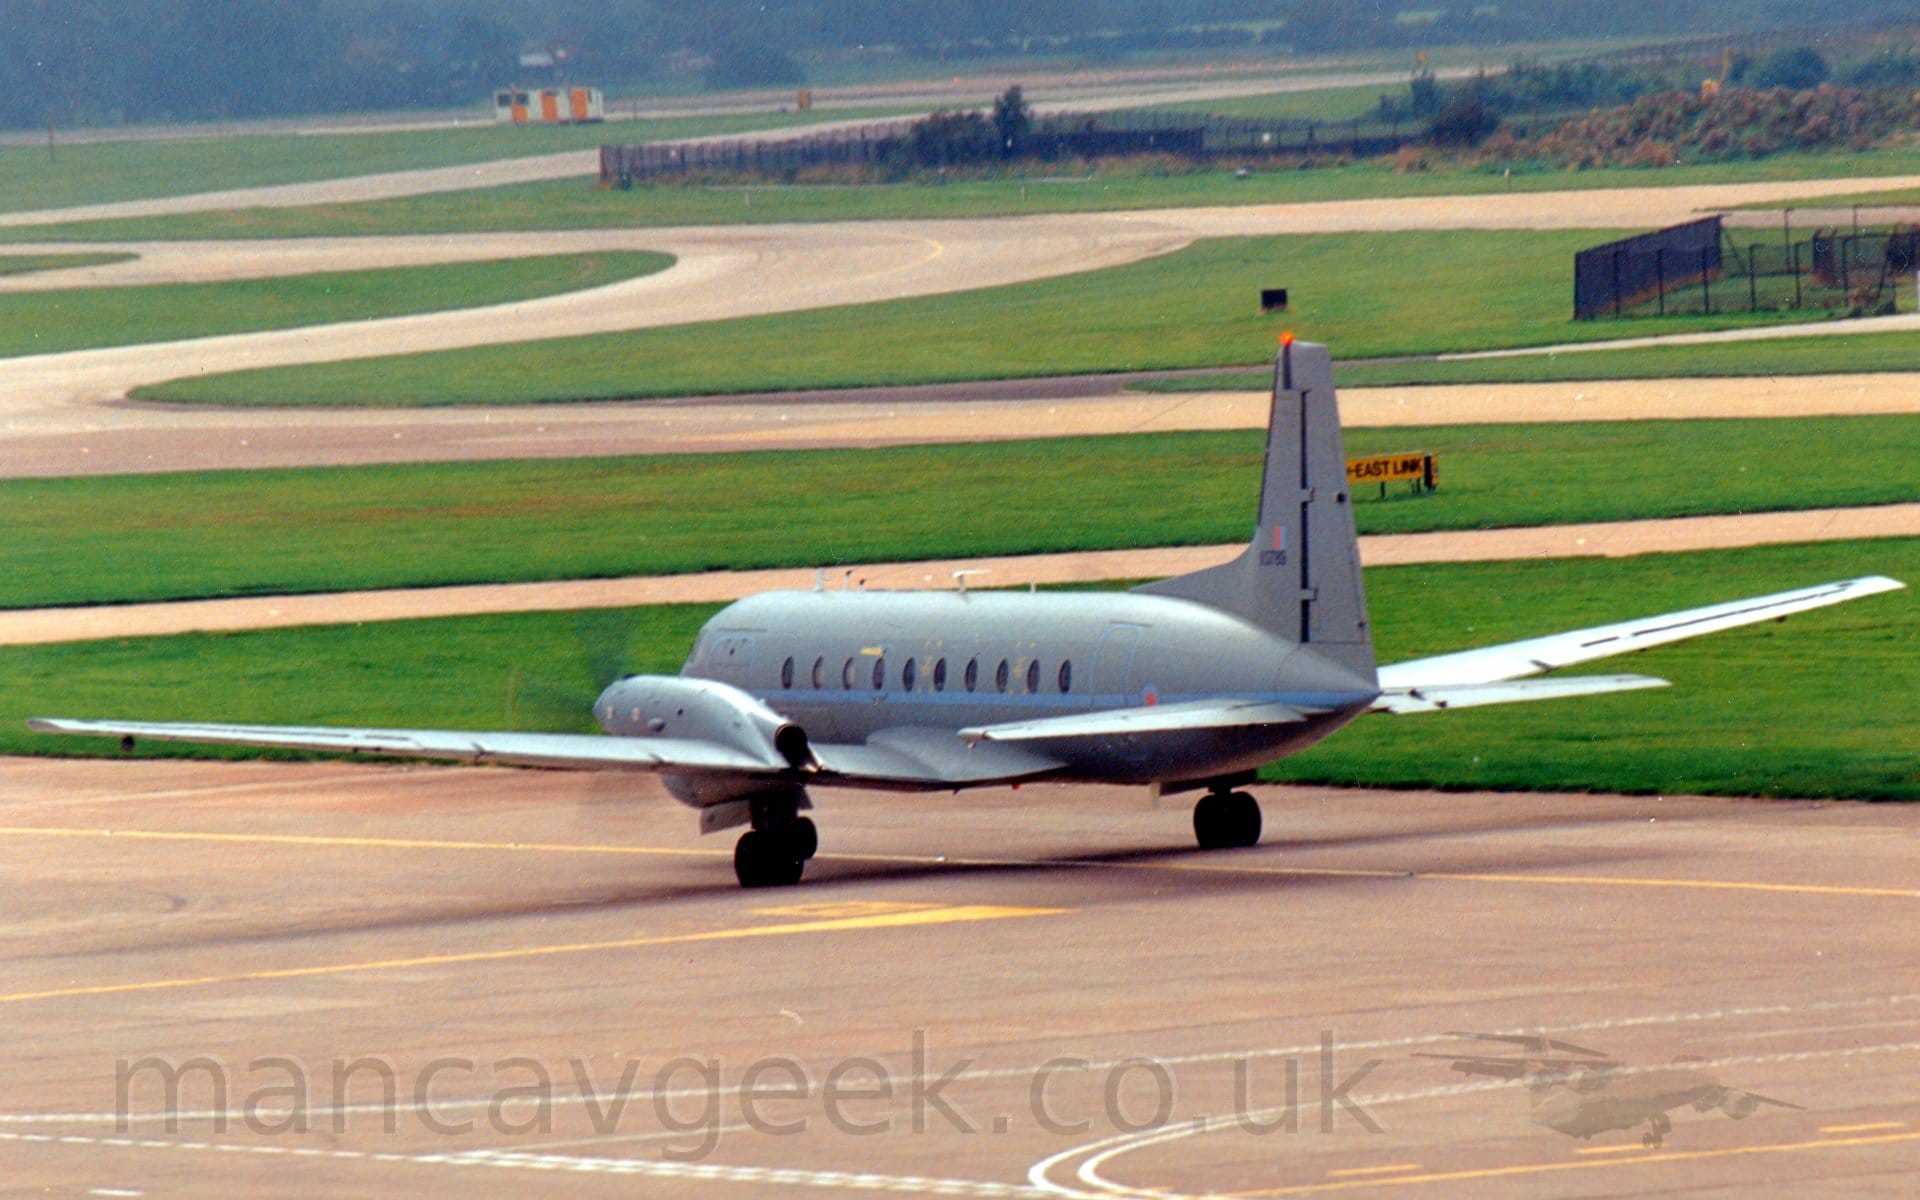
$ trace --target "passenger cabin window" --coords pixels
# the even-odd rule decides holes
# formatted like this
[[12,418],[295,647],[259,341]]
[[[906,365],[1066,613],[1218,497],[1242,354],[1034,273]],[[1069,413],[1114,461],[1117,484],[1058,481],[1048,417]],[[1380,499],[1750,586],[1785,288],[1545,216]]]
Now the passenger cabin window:
[[1057,680],[1059,692],[1063,694],[1069,693],[1071,689],[1071,679],[1072,673],[1070,661],[1063,660],[1059,668]]
[[854,685],[853,681],[854,677],[855,659],[849,656],[845,661],[841,675],[842,690],[851,690]]
[[811,684],[813,689],[817,691],[823,688],[824,657],[817,657],[811,672]]
[[1038,694],[1041,674],[1039,661],[1037,659],[1030,662],[1026,675],[1026,690],[1028,694]]
[[916,678],[916,661],[910,656],[903,665],[901,680],[902,690],[909,692],[913,690]]
[[795,670],[795,662],[792,657],[788,657],[783,662],[780,675],[781,688],[784,690],[792,688]]
[[997,691],[1004,693],[1008,691],[1010,679],[1010,666],[1008,661],[1003,659],[999,664],[996,671],[995,682]]
[[877,691],[883,689],[885,676],[885,663],[884,656],[876,657],[871,675],[872,688]]
[[978,659],[970,659],[966,666],[964,673],[964,687],[970,693],[976,690],[978,683]]
[[947,664],[945,658],[937,659],[933,668],[932,677],[933,688],[936,692],[944,691],[947,675]]

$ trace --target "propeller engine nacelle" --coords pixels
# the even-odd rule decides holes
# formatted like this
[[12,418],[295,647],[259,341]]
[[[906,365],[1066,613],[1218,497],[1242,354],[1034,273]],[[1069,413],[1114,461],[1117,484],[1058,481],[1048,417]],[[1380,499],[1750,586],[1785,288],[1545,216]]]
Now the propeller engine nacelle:
[[[619,680],[602,692],[593,709],[602,728],[610,735],[641,738],[654,737],[694,740],[719,744],[743,754],[770,769],[810,773],[817,765],[803,729],[742,689],[714,680],[687,677],[642,675]],[[707,805],[767,786],[763,780],[672,774],[663,777],[670,791],[689,804]]]
[[1743,1120],[1754,1115],[1759,1106],[1759,1100],[1750,1094],[1736,1092],[1730,1094],[1722,1100],[1719,1107],[1726,1116],[1736,1120]]

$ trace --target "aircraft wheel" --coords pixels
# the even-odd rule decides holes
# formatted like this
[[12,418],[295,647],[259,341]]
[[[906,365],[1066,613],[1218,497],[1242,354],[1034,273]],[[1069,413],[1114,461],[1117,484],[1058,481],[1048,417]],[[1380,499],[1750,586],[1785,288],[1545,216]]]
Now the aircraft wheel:
[[1229,844],[1226,835],[1224,814],[1225,797],[1217,793],[1208,793],[1196,802],[1193,812],[1193,826],[1196,839],[1200,848],[1208,850],[1225,848]]
[[818,831],[814,822],[809,818],[803,816],[795,819],[785,832],[789,850],[802,862],[809,860],[816,855],[819,845]]
[[739,884],[745,888],[788,886],[799,883],[805,862],[793,854],[792,847],[774,836],[759,831],[749,831],[741,836],[734,852],[734,867]]
[[1233,839],[1229,844],[1236,847],[1249,847],[1258,843],[1262,830],[1262,814],[1257,801],[1251,794],[1244,792],[1234,792],[1226,797]]
[[1223,793],[1213,792],[1200,799],[1195,805],[1193,819],[1196,840],[1202,849],[1218,849],[1247,847],[1258,843],[1262,827],[1261,814],[1257,801],[1246,792]]
[[1650,1132],[1642,1135],[1641,1142],[1644,1148],[1651,1149],[1659,1147],[1663,1143],[1663,1139],[1658,1135]]

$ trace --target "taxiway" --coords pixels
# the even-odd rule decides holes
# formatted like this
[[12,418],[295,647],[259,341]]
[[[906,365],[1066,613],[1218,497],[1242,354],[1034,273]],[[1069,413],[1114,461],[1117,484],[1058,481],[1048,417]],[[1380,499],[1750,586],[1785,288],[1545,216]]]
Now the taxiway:
[[[13,1188],[156,1196],[280,1190],[297,1170],[302,1194],[647,1195],[1276,1196],[1907,1196],[1920,1154],[1920,1001],[1910,932],[1920,890],[1912,863],[1920,817],[1911,807],[1584,796],[1450,795],[1263,789],[1270,834],[1257,849],[1207,855],[1191,849],[1185,806],[1116,790],[1034,788],[925,799],[822,794],[823,851],[801,888],[743,893],[734,886],[725,842],[705,840],[652,783],[532,772],[321,765],[10,761],[0,771],[0,855],[11,883],[0,1006],[8,1025],[0,1173]],[[1799,1104],[1737,1121],[1683,1107],[1657,1149],[1631,1128],[1579,1141],[1530,1121],[1526,1089],[1413,1056],[1455,1047],[1450,1031],[1544,1033],[1650,1067],[1686,1054],[1723,1083]]]

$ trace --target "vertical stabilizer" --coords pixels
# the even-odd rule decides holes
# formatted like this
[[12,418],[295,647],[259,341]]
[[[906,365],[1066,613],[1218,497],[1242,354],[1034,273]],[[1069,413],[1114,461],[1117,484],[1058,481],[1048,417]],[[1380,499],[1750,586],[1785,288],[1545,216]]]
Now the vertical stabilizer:
[[1317,654],[1371,682],[1376,676],[1330,358],[1326,346],[1284,339],[1277,359],[1257,527],[1251,544],[1239,558],[1216,567],[1143,586],[1139,591],[1182,598],[1226,611],[1276,635],[1312,648]]

